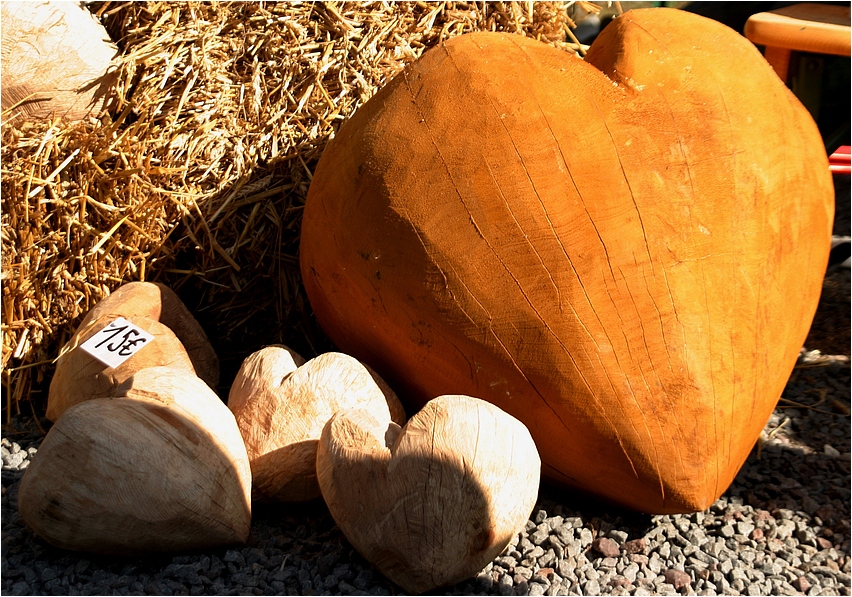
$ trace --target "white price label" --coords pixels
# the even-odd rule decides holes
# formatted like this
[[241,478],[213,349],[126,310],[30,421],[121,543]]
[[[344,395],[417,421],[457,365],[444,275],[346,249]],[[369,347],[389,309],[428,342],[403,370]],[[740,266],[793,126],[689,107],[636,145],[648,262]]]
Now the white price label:
[[156,337],[120,316],[80,345],[81,348],[94,357],[112,368],[116,368],[132,356]]

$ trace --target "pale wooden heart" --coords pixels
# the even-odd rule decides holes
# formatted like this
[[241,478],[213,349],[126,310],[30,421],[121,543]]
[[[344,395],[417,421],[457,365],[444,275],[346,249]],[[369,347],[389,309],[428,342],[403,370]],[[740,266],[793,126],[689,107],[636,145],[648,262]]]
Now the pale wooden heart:
[[0,92],[0,103],[6,120],[34,120],[62,118],[68,120],[81,120],[89,116],[97,116],[107,101],[111,89],[118,77],[118,69],[115,68],[119,51],[96,16],[84,6],[73,3],[26,2],[0,5],[0,19],[3,42],[0,48],[0,60],[4,65],[4,83]]
[[203,381],[183,370],[159,367],[139,371],[116,392],[115,397],[89,400],[70,407],[50,429],[21,482],[18,500],[20,514],[26,523],[48,542],[67,549],[114,554],[131,554],[162,551],[173,552],[241,543],[247,540],[251,521],[250,491],[251,477],[247,454],[232,413]]
[[[160,366],[179,367],[197,375],[213,389],[217,386],[219,378],[218,358],[202,328],[176,294],[161,283],[131,282],[118,288],[88,311],[75,332],[60,352],[55,372],[50,385],[46,417],[55,422],[67,408],[84,400],[111,396],[116,388],[136,372],[146,368]],[[122,317],[155,336],[155,340],[116,368],[108,367],[78,347],[87,340],[118,317]]]
[[829,249],[833,206],[832,185],[822,141],[810,116],[747,39],[718,23],[678,10],[650,9],[625,12],[601,33],[584,60],[520,36],[482,32],[451,39],[406,68],[343,125],[318,164],[305,207],[300,250],[304,283],[317,319],[338,347],[372,366],[415,407],[434,395],[456,393],[486,398],[526,423],[536,440],[547,477],[647,512],[681,512],[705,509],[728,487],[757,439],[790,374],[816,308]]
[[305,501],[319,497],[315,466],[317,442],[326,422],[339,410],[358,408],[369,410],[378,419],[387,422],[405,423],[405,413],[395,394],[373,371],[353,358],[340,353],[325,353],[305,363],[302,357],[284,346],[268,346],[245,359],[232,385],[228,402],[242,433],[251,463],[253,482],[253,498],[260,501]]
[[158,321],[141,316],[126,316],[126,320],[133,325],[153,335],[154,339],[135,354],[116,367],[110,367],[79,346],[112,323],[117,316],[108,315],[103,318],[94,320],[79,329],[63,350],[51,381],[46,414],[47,418],[55,422],[71,407],[87,400],[114,396],[118,388],[140,370],[152,367],[168,367],[182,370],[194,376],[196,371],[183,345],[171,329]]
[[344,411],[334,416],[324,428],[317,452],[317,476],[323,496],[334,519],[352,545],[382,573],[414,595],[472,577],[503,550],[513,536],[523,528],[537,500],[541,462],[528,430],[516,419],[487,402],[465,396],[443,396],[428,402],[402,429],[393,423],[379,422],[367,410]]

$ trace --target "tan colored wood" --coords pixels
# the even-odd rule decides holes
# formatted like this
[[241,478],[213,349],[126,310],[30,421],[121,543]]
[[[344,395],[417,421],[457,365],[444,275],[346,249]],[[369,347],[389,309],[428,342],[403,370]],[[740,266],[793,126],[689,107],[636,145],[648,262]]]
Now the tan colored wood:
[[183,370],[192,375],[196,375],[194,367],[183,346],[171,329],[158,321],[141,316],[125,316],[128,321],[153,335],[154,339],[133,356],[117,367],[110,367],[78,346],[83,343],[113,321],[115,316],[108,315],[103,318],[88,322],[87,326],[80,328],[66,345],[57,362],[56,369],[50,383],[46,415],[49,420],[57,422],[70,407],[88,400],[113,396],[119,386],[132,377],[136,372],[149,367],[166,366]]
[[[122,286],[92,308],[83,319],[75,333],[61,351],[50,386],[46,416],[55,422],[67,408],[85,400],[110,396],[116,388],[138,371],[149,367],[166,366],[181,368],[202,378],[211,388],[215,388],[219,377],[218,358],[201,327],[173,291],[160,283],[132,282]],[[116,368],[108,367],[78,347],[120,315],[155,336],[155,340]]]
[[192,362],[198,376],[214,389],[217,387],[220,372],[218,358],[203,329],[175,292],[160,282],[129,282],[119,287],[104,299],[92,307],[81,322],[79,328],[86,328],[91,321],[109,316],[141,316],[158,321],[171,329],[183,345]]
[[791,52],[797,51],[845,56],[850,56],[850,37],[852,33],[850,26],[850,7],[807,2],[753,15],[747,21],[744,30],[745,36],[755,44],[765,46],[764,56],[773,67],[781,80],[787,82]]
[[797,51],[844,56],[850,56],[850,36],[852,32],[850,28],[850,7],[807,2],[756,14],[749,17],[744,30],[745,36],[754,44]]
[[313,311],[337,347],[376,368],[413,409],[435,395],[458,393],[486,399],[527,424],[536,441],[547,478],[649,513],[702,511],[725,491],[750,452],[785,385],[807,333],[818,302],[830,246],[834,194],[823,143],[812,118],[747,39],[719,23],[686,12],[661,8],[628,11],[603,30],[583,60],[515,35],[476,33],[455,38],[428,52],[379,91],[342,126],[317,164],[304,212],[300,249],[302,274]]
[[115,77],[108,71],[118,50],[96,18],[79,2],[1,2],[0,7],[2,26],[2,105],[4,121],[13,117],[32,118],[49,118],[55,116],[78,120],[102,110],[106,94]]
[[227,405],[233,411],[243,436],[251,463],[253,479],[253,499],[261,501],[305,501],[321,496],[316,479],[316,445],[325,424],[337,412],[344,409],[362,408],[368,410],[380,421],[405,423],[405,413],[395,394],[372,370],[347,355],[336,353],[323,354],[305,363],[304,359],[284,346],[270,346],[250,355],[244,362],[233,383]]
[[201,549],[245,542],[249,534],[251,518],[250,491],[251,475],[245,447],[231,412],[205,383],[186,371],[167,368],[142,369],[110,398],[93,399],[69,408],[50,430],[21,481],[17,504],[23,520],[50,544],[66,549],[121,555]]
[[465,396],[442,396],[428,402],[401,430],[396,424],[378,420],[365,410],[343,411],[335,415],[324,428],[317,452],[317,472],[322,494],[336,522],[352,545],[386,576],[414,595],[470,578],[496,557],[523,527],[537,500],[541,462],[529,432],[519,421],[487,402]]

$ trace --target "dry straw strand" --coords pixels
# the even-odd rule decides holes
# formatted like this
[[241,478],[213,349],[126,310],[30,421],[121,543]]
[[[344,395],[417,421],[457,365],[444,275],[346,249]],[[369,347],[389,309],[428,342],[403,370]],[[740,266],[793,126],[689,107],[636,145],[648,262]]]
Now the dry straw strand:
[[298,241],[301,213],[315,163],[340,124],[408,63],[448,37],[479,30],[503,31],[539,39],[574,53],[582,48],[565,37],[578,13],[594,11],[595,4],[568,2],[95,2],[88,8],[100,18],[120,50],[112,95],[103,113],[82,122],[11,120],[2,124],[2,361],[7,417],[19,413],[21,400],[32,398],[41,408],[54,359],[86,311],[120,285],[133,280],[161,280],[179,291],[207,330],[223,361],[223,384],[227,384],[244,356],[266,343],[285,342],[308,355],[329,347],[313,321],[301,284],[298,267]]

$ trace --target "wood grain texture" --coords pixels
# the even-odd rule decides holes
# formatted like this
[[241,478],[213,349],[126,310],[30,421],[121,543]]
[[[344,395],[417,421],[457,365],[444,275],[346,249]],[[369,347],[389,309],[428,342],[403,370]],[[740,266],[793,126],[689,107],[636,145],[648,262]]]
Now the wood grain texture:
[[175,292],[160,282],[129,282],[121,286],[91,308],[82,321],[79,328],[83,329],[96,319],[101,319],[108,315],[119,316],[142,316],[158,321],[171,329],[183,345],[192,362],[198,376],[214,389],[218,384],[220,372],[218,358],[203,329]]
[[49,389],[46,417],[55,423],[72,406],[88,400],[113,396],[119,386],[132,377],[136,372],[149,367],[166,366],[183,370],[195,377],[196,372],[183,346],[171,329],[158,321],[141,316],[126,316],[127,321],[153,335],[154,339],[135,354],[117,367],[110,367],[79,347],[116,318],[109,315],[104,318],[92,321],[85,327],[81,327],[67,344],[59,358]]
[[109,69],[118,52],[105,30],[90,12],[81,3],[73,2],[3,2],[0,6],[2,13],[2,57],[3,69],[2,106],[5,120],[16,114],[26,118],[63,117],[70,120],[78,120],[100,111],[113,78]]
[[21,482],[18,499],[19,510],[24,521],[49,543],[67,549],[121,555],[192,550],[241,543],[248,538],[251,519],[250,492],[251,476],[247,455],[234,418],[228,409],[204,382],[185,371],[162,367],[140,371],[110,398],[89,400],[68,409],[48,433]]
[[415,408],[436,394],[457,393],[485,398],[527,424],[536,439],[546,477],[643,511],[662,513],[704,510],[727,488],[747,456],[778,399],[798,355],[815,310],[828,257],[834,195],[822,141],[810,116],[747,40],[719,23],[676,10],[650,9],[627,12],[602,31],[584,61],[517,36],[481,32],[456,38],[429,52],[395,78],[343,125],[318,164],[305,208],[300,249],[304,284],[319,322],[339,348],[370,364]]
[[268,346],[252,354],[243,362],[230,391],[228,405],[235,415],[251,460],[254,500],[274,502],[305,501],[319,497],[320,493],[316,478],[316,446],[326,422],[339,410],[364,408],[380,421],[404,424],[406,417],[402,406],[393,391],[370,369],[352,357],[339,353],[325,353],[305,363],[304,359],[284,346]]
[[465,396],[442,396],[428,402],[401,430],[396,424],[379,421],[365,410],[343,411],[334,416],[324,428],[317,452],[317,472],[322,494],[336,522],[352,545],[386,576],[414,595],[469,578],[499,554],[526,522],[537,499],[541,464],[534,442],[522,423],[489,403]]
[[807,2],[751,15],[745,26],[744,35],[755,44],[776,48],[814,53],[846,56],[850,56],[850,7]]
[[[60,353],[50,386],[46,416],[55,422],[67,408],[84,400],[111,396],[115,388],[141,369],[158,366],[169,366],[181,368],[200,377],[213,389],[218,384],[219,374],[218,358],[205,333],[186,307],[172,290],[160,283],[132,282],[122,286],[91,308]],[[109,367],[79,348],[78,346],[118,317],[123,317],[155,336],[155,340],[116,368]]]

